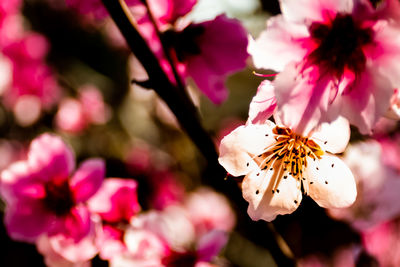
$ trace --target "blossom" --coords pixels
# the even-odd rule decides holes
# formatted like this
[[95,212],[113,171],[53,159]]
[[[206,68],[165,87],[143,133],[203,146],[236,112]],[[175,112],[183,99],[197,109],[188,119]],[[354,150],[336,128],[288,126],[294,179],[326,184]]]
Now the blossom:
[[98,214],[102,222],[102,229],[98,232],[97,241],[97,245],[100,251],[100,257],[103,259],[109,259],[125,251],[126,249],[123,239],[125,229],[134,215],[135,215],[139,212],[140,208],[137,198],[137,185],[136,181],[128,179],[110,178],[105,180],[97,193],[88,201],[88,205],[91,212]]
[[248,49],[256,67],[275,70],[280,72],[274,82],[279,113],[290,114],[299,126],[298,130],[309,129],[325,121],[329,122],[341,115],[345,117],[363,133],[369,133],[377,120],[387,112],[393,91],[400,83],[397,63],[400,56],[399,28],[388,13],[381,10],[375,10],[368,1],[339,0],[341,1],[280,0],[282,14],[268,19],[267,28],[256,40],[251,42]]
[[362,142],[349,146],[343,159],[354,175],[357,185],[358,194],[355,203],[350,207],[342,209],[329,209],[329,214],[336,219],[341,219],[350,223],[352,227],[358,230],[362,230],[369,229],[378,224],[396,217],[400,214],[400,207],[392,204],[399,200],[398,191],[400,188],[400,178],[395,166],[391,166],[391,162],[387,162],[386,158],[394,155],[397,144],[393,142],[390,145],[388,140],[380,141],[370,140],[366,142]]
[[279,214],[287,214],[293,212],[299,205],[302,198],[302,190],[317,202],[321,207],[345,207],[351,205],[356,197],[356,186],[353,175],[347,166],[338,158],[327,152],[336,153],[343,152],[348,142],[350,133],[347,121],[342,117],[330,124],[324,124],[319,128],[305,136],[299,135],[290,128],[283,125],[276,125],[270,121],[260,124],[248,124],[237,128],[221,141],[219,162],[227,170],[230,175],[237,176],[245,176],[242,185],[243,198],[249,202],[248,213],[253,220],[262,219],[270,222]]
[[363,245],[368,253],[369,253],[377,259],[379,263],[379,266],[398,266],[400,263],[400,252],[399,241],[400,236],[399,233],[399,221],[397,218],[396,220],[384,222],[378,225],[371,229],[366,230],[362,232],[362,241]]
[[[28,153],[27,160],[14,163],[1,173],[0,192],[6,204],[5,213],[5,223],[8,233],[13,239],[30,242],[35,242],[42,235],[47,235],[51,240],[53,248],[59,253],[71,260],[80,258],[82,250],[75,255],[73,245],[78,243],[90,234],[94,226],[91,219],[91,215],[85,203],[98,189],[103,181],[105,170],[104,162],[99,159],[91,159],[84,161],[72,175],[75,165],[73,152],[59,137],[49,134],[43,134],[32,141]],[[95,256],[90,253],[90,257]]]
[[[188,196],[184,203],[190,219],[194,226],[197,235],[201,235],[209,232],[213,230],[218,230],[228,232],[232,230],[235,224],[235,215],[227,199],[222,195],[208,188],[201,188],[188,195]],[[213,210],[209,210],[211,206]]]
[[247,43],[246,31],[237,20],[228,18],[224,15],[219,15],[213,20],[197,23],[192,23],[183,29],[172,31],[168,31],[164,34],[167,44],[169,43],[175,55],[178,65],[178,69],[183,77],[191,77],[202,92],[212,101],[217,104],[222,103],[227,97],[228,93],[224,83],[227,76],[245,67],[248,55],[246,51]]
[[113,258],[110,265],[114,267],[131,265],[140,266],[178,266],[202,266],[201,264],[211,261],[213,257],[217,254],[227,241],[227,235],[224,231],[213,230],[197,236],[195,232],[195,227],[192,223],[186,209],[183,206],[176,205],[167,207],[164,211],[151,211],[140,215],[134,218],[131,223],[132,227],[127,230],[125,237],[125,241],[129,251],[119,257]]

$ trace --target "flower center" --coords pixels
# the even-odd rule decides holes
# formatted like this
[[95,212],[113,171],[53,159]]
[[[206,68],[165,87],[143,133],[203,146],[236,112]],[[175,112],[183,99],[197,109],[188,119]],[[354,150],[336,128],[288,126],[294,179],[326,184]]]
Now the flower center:
[[56,215],[61,216],[68,214],[70,210],[75,204],[75,202],[67,179],[59,181],[50,181],[45,184],[45,189],[46,195],[43,201],[45,205],[48,209],[56,214]]
[[187,252],[178,252],[172,251],[172,253],[166,257],[162,259],[162,262],[165,266],[170,267],[189,267],[194,266],[197,261],[198,256],[197,256],[196,252],[189,251]]
[[317,48],[310,53],[309,58],[311,63],[325,66],[330,71],[334,73],[338,79],[340,79],[346,68],[357,74],[365,70],[366,58],[362,49],[363,46],[372,42],[373,40],[373,35],[372,30],[368,28],[364,29],[354,21],[351,15],[338,13],[334,19],[330,24],[325,24],[314,22],[309,29],[311,36],[317,44]]
[[280,127],[276,126],[272,131],[274,135],[276,142],[266,148],[263,153],[256,156],[256,161],[258,162],[260,169],[274,171],[277,177],[275,184],[273,187],[275,189],[279,182],[280,177],[287,178],[287,174],[298,180],[302,180],[305,178],[302,177],[305,167],[307,167],[307,159],[314,159],[312,160],[320,159],[324,153],[316,142],[310,139],[296,134],[289,128]]

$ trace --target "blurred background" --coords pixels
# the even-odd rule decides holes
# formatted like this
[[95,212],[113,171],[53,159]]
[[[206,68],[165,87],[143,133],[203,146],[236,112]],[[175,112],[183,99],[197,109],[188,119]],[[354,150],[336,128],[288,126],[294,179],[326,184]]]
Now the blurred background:
[[[211,175],[206,160],[179,126],[174,116],[157,94],[130,81],[143,72],[111,19],[98,20],[93,17],[83,15],[66,6],[63,0],[23,0],[12,13],[6,6],[0,12],[0,33],[3,49],[0,60],[0,171],[13,162],[25,159],[29,143],[42,132],[53,132],[62,137],[75,151],[78,163],[90,157],[102,157],[106,163],[106,177],[132,178],[139,182],[138,197],[142,211],[161,208],[169,201],[176,201],[200,187],[209,185],[207,175]],[[242,198],[236,181],[231,177],[221,183],[236,191],[226,194],[236,218],[236,227],[232,229],[226,246],[219,255],[216,266],[238,266],[245,267],[276,266],[284,263],[302,266],[375,266],[379,265],[394,266],[399,265],[400,209],[384,213],[394,205],[398,205],[400,184],[396,181],[392,183],[384,179],[400,179],[398,163],[381,151],[390,151],[397,156],[399,140],[396,136],[398,125],[395,121],[383,120],[372,143],[363,144],[368,138],[359,134],[353,129],[351,151],[344,156],[357,177],[377,175],[384,177],[379,185],[369,188],[360,180],[359,198],[355,207],[346,211],[326,211],[305,196],[298,210],[289,215],[281,216],[271,223],[250,221],[246,212],[247,204]],[[216,105],[198,91],[193,82],[188,85],[191,98],[199,110],[203,126],[218,145],[222,137],[246,121],[250,102],[263,78],[253,74],[254,69],[249,58],[247,68],[230,76],[225,82],[230,94],[222,105]],[[264,29],[267,18],[280,13],[278,1],[266,0],[200,0],[189,16],[195,21],[209,20],[222,13],[240,20],[250,35],[255,37]],[[4,227],[0,224],[0,266],[45,266],[43,258],[34,245],[10,240]],[[362,172],[367,164],[356,157],[369,156],[377,169]],[[92,266],[109,266],[107,262],[97,256],[92,261]],[[11,43],[11,37],[23,33],[25,37],[19,42]],[[391,169],[391,174],[376,171]],[[4,203],[0,203],[0,210],[4,210]],[[372,146],[376,146],[376,150],[367,150]],[[377,195],[388,198],[383,200]]]

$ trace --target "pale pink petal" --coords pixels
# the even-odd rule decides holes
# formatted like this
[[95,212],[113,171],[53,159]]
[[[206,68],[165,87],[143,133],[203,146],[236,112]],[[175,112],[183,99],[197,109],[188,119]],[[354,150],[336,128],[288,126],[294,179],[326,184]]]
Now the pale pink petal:
[[249,115],[248,122],[251,122],[253,124],[261,124],[266,122],[272,115],[276,108],[276,100],[275,95],[274,88],[272,84],[269,80],[264,80],[258,88],[257,93],[253,98],[250,105],[249,110]]
[[330,123],[323,123],[316,129],[312,132],[311,137],[324,151],[328,151],[332,153],[342,153],[345,149],[350,139],[350,126],[348,121],[343,117],[338,117],[336,120]]
[[66,259],[56,252],[51,245],[49,238],[47,235],[42,235],[36,242],[36,247],[39,253],[43,255],[46,266],[51,267],[90,267],[91,265],[89,261],[77,262],[72,262]]
[[197,248],[198,260],[200,261],[204,261],[208,262],[212,260],[212,258],[218,255],[220,251],[226,244],[228,240],[228,235],[227,233],[222,231],[215,230],[209,232],[201,237],[197,244]]
[[95,244],[95,228],[97,227],[93,221],[90,224],[90,228],[86,235],[79,240],[74,239],[69,236],[62,233],[49,237],[49,241],[52,248],[57,253],[66,259],[72,262],[83,262],[89,260],[95,256],[99,252]]
[[55,120],[56,126],[60,129],[67,132],[73,133],[77,133],[83,131],[87,126],[87,122],[84,116],[84,110],[83,112],[84,106],[80,102],[74,99],[65,99],[59,104],[59,109],[56,115]]
[[99,159],[91,159],[83,162],[73,176],[70,181],[70,186],[75,198],[76,202],[83,202],[87,200],[97,192],[101,185],[104,179],[105,173],[105,164],[103,160]]
[[299,23],[304,23],[309,20],[316,21],[323,21],[325,16],[326,16],[325,12],[335,12],[351,13],[353,6],[354,1],[350,0],[281,0],[280,5],[282,12],[286,20]]
[[306,181],[308,189],[308,193],[321,207],[330,208],[341,208],[350,206],[355,201],[357,194],[356,184],[352,173],[345,163],[337,157],[325,153],[320,160],[308,160],[308,165],[305,171],[305,177],[307,177]]
[[301,45],[305,38],[309,36],[308,30],[305,25],[289,23],[280,15],[270,18],[267,23],[267,30],[263,31],[255,41],[250,37],[248,49],[249,54],[252,56],[253,62],[256,68],[271,69],[277,71],[282,71],[287,64],[293,61],[299,61],[303,59],[307,52],[306,48]]
[[381,69],[370,67],[361,74],[354,86],[352,86],[350,90],[342,95],[342,113],[349,121],[349,122],[357,127],[362,134],[370,134],[373,127],[380,117],[386,113],[390,105],[390,100],[394,89],[393,85],[386,76],[386,74],[381,73]]
[[235,215],[226,197],[208,188],[200,188],[189,195],[185,202],[185,206],[191,220],[195,227],[197,235],[206,233],[212,230],[219,230],[228,231],[232,230],[235,224]]
[[43,134],[32,141],[28,155],[28,161],[31,168],[39,172],[38,175],[44,181],[52,179],[56,177],[59,179],[66,178],[70,175],[75,167],[75,161],[73,152],[70,147],[65,144],[62,139],[54,135],[48,134]]
[[273,83],[276,89],[275,92],[278,106],[276,116],[280,117],[281,120],[284,125],[293,129],[298,134],[305,136],[323,120],[328,118],[335,119],[338,115],[338,111],[329,109],[329,113],[325,113],[330,103],[330,95],[332,90],[336,91],[331,74],[320,75],[318,68],[311,67],[304,71],[302,76],[299,75],[299,67],[294,64],[289,64],[282,73],[277,76]]
[[277,215],[289,214],[296,210],[300,203],[302,198],[302,195],[299,182],[292,176],[288,175],[286,179],[281,178],[276,190],[273,191],[273,181],[276,179],[271,179],[275,172],[262,172],[254,171],[245,177],[242,184],[242,188],[243,198],[249,202],[248,213],[253,220],[258,220],[262,219],[267,221],[271,221],[275,219]]
[[273,137],[272,130],[275,126],[273,122],[268,121],[264,124],[260,125],[253,125],[241,126],[239,127],[223,138],[220,144],[220,153],[219,162],[231,175],[236,176],[245,175],[255,168],[259,168],[257,164],[254,162],[253,158],[260,154],[266,147],[274,143],[276,141]]

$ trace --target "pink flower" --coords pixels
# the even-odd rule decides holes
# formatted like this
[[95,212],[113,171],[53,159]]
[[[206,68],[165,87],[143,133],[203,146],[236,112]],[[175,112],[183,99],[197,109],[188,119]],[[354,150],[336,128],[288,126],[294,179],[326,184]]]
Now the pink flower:
[[135,215],[139,212],[140,208],[137,198],[137,183],[133,180],[113,178],[110,178],[105,180],[97,193],[90,199],[88,203],[90,211],[99,215],[102,221],[102,230],[99,231],[97,239],[97,245],[100,251],[100,257],[103,259],[110,259],[125,251],[126,249],[123,239],[125,229],[134,215]]
[[245,67],[248,55],[246,51],[247,41],[247,33],[237,20],[227,18],[225,15],[220,15],[213,20],[195,24],[194,23],[181,30],[175,31],[168,31],[164,34],[167,42],[170,44],[176,56],[176,60],[180,65],[178,68],[184,77],[191,77],[202,92],[211,100],[217,104],[222,103],[227,97],[228,93],[224,83],[227,76]]
[[392,204],[400,200],[398,193],[400,189],[400,178],[395,168],[391,167],[385,160],[386,154],[390,154],[390,150],[396,149],[394,143],[391,148],[387,142],[383,145],[373,140],[355,144],[347,149],[344,159],[345,163],[349,166],[355,177],[357,185],[358,194],[355,203],[350,207],[343,209],[330,209],[329,214],[335,218],[347,221],[356,229],[363,230],[370,228],[384,221],[392,219],[400,214],[400,207]]
[[227,199],[222,195],[215,192],[207,188],[201,188],[189,194],[185,202],[185,207],[189,214],[189,217],[195,227],[196,235],[202,235],[213,230],[218,230],[228,232],[232,230],[235,224],[235,215]]
[[35,33],[28,33],[22,38],[9,43],[3,50],[5,56],[8,57],[12,64],[12,80],[8,87],[3,94],[5,105],[13,110],[18,121],[22,121],[22,125],[28,125],[36,121],[40,114],[42,109],[49,109],[54,103],[58,101],[60,89],[54,77],[51,69],[45,64],[44,59],[48,51],[48,42],[42,35]]
[[296,124],[298,132],[306,132],[322,122],[335,120],[340,114],[345,117],[363,133],[369,133],[377,120],[387,111],[393,90],[399,86],[400,69],[396,66],[400,56],[399,28],[389,15],[384,16],[385,12],[376,11],[368,1],[338,0],[340,1],[281,0],[282,15],[276,16],[268,20],[267,29],[253,42],[249,45],[249,51],[257,68],[273,69],[281,72],[274,81],[278,112],[290,116],[290,122],[285,120],[285,124]]
[[400,263],[400,248],[399,244],[400,239],[399,222],[398,220],[393,220],[395,221],[386,222],[379,225],[362,233],[362,237],[363,245],[369,253],[375,257],[378,261],[380,266],[398,266]]
[[103,161],[99,159],[91,159],[83,162],[72,176],[72,172],[75,168],[74,156],[72,150],[58,137],[48,134],[43,134],[31,142],[27,160],[15,163],[1,173],[1,184],[0,188],[2,196],[6,203],[5,216],[5,225],[10,236],[17,240],[35,242],[41,234],[46,234],[51,238],[60,239],[59,246],[63,245],[61,239],[70,240],[77,243],[90,233],[92,226],[89,210],[84,204],[99,188],[104,178],[105,167]]
[[112,264],[112,266],[124,266],[137,264],[134,266],[165,266],[172,267],[179,263],[183,266],[201,266],[202,263],[211,261],[214,256],[218,254],[220,250],[227,242],[227,236],[225,232],[214,230],[198,236],[196,236],[194,226],[189,219],[187,211],[182,206],[170,206],[162,211],[152,211],[148,213],[140,215],[132,220],[132,227],[126,233],[125,239],[129,252],[118,259],[113,259],[113,262],[119,262],[119,264]]
[[348,142],[350,135],[348,123],[345,119],[340,118],[331,124],[324,124],[318,129],[304,136],[295,132],[289,127],[282,125],[275,125],[271,120],[259,125],[250,124],[238,127],[221,141],[219,162],[227,170],[230,175],[237,176],[245,176],[242,185],[243,197],[249,202],[248,213],[253,220],[263,219],[270,222],[279,214],[287,214],[296,210],[302,200],[302,190],[317,202],[321,207],[347,207],[353,203],[357,194],[354,178],[348,167],[338,158],[326,152],[337,153],[343,152]]

